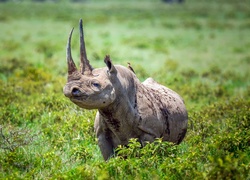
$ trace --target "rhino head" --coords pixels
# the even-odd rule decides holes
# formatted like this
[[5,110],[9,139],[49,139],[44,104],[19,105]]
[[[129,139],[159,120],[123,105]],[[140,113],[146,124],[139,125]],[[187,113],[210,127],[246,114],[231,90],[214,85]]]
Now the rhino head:
[[82,23],[82,18],[79,23],[80,31],[80,66],[79,71],[77,68],[73,60],[71,53],[71,40],[72,34],[74,29],[71,30],[68,40],[66,54],[67,58],[68,70],[68,77],[67,82],[63,90],[65,96],[69,98],[72,102],[78,105],[79,107],[87,109],[97,109],[108,106],[110,104],[114,101],[116,97],[115,90],[111,81],[113,76],[117,73],[116,69],[112,63],[110,59],[109,55],[106,55],[104,61],[107,67],[95,69],[91,66],[87,58]]

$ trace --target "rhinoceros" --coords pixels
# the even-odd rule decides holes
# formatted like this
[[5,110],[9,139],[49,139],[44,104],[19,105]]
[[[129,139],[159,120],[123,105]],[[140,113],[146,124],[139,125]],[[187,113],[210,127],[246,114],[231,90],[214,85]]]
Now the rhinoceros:
[[142,147],[148,142],[152,142],[157,138],[162,138],[163,141],[167,141],[179,144],[183,139],[187,131],[188,114],[183,100],[176,92],[158,83],[150,77],[143,82],[140,81],[132,69],[121,65],[114,65],[111,60],[110,56],[106,55],[104,59],[106,66],[102,68],[93,68],[90,64],[86,53],[82,23],[81,19],[79,23],[80,29],[80,67],[78,71],[71,54],[71,40],[73,29],[70,32],[67,44],[66,52],[68,68],[68,75],[67,82],[63,90],[65,96],[78,106],[85,109],[97,109],[94,126],[95,131],[98,141],[98,145],[105,161],[114,155],[115,148],[119,145],[127,145],[131,138],[135,138],[141,143]]

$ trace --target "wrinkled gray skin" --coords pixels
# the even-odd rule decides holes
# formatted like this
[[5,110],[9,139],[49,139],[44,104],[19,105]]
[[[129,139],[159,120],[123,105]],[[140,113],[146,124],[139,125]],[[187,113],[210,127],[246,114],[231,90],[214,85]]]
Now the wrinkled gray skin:
[[90,66],[86,53],[82,25],[82,20],[80,20],[80,53],[81,63],[80,70],[77,70],[71,55],[71,47],[70,43],[73,30],[71,31],[67,47],[68,77],[68,81],[64,88],[64,93],[72,102],[85,109],[98,109],[95,120],[95,130],[101,152],[106,161],[113,155],[115,148],[119,145],[127,145],[130,138],[138,138],[139,142],[144,146],[147,141],[151,142],[158,138],[178,144],[183,140],[187,130],[188,115],[182,98],[175,92],[168,88],[159,84],[150,78],[141,83],[132,70],[126,67],[119,65],[113,65],[108,55],[105,58],[106,67],[94,69]]

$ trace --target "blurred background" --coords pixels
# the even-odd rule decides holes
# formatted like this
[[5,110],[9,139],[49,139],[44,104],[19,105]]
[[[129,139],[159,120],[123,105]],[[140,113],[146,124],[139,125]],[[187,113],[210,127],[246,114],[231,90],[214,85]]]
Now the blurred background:
[[[179,93],[185,101],[189,112],[189,132],[185,141],[176,155],[182,159],[182,163],[177,159],[170,162],[166,160],[171,166],[164,165],[169,169],[173,167],[182,167],[184,172],[169,171],[169,177],[178,178],[184,175],[192,180],[194,177],[211,178],[221,177],[215,172],[220,172],[223,180],[229,173],[236,174],[228,177],[243,178],[248,178],[246,169],[249,168],[249,137],[250,53],[250,1],[220,0],[115,0],[0,0],[0,137],[0,178],[12,178],[37,177],[41,179],[67,177],[87,173],[82,177],[96,178],[100,176],[107,177],[125,177],[129,178],[141,175],[139,171],[132,170],[126,174],[126,160],[122,165],[118,160],[103,166],[99,150],[96,144],[93,126],[95,111],[87,111],[80,109],[63,96],[62,89],[67,79],[67,69],[65,48],[70,30],[75,27],[72,42],[72,52],[75,63],[79,64],[79,36],[78,25],[79,19],[83,19],[84,32],[88,58],[93,67],[105,67],[103,60],[106,54],[110,54],[113,63],[126,66],[130,62],[138,77],[142,81],[151,76],[157,81]],[[155,177],[166,178],[166,169],[160,167],[159,163],[148,165],[146,169],[135,163],[148,164],[139,160],[127,162],[145,173],[143,177],[151,178]],[[158,167],[159,171],[152,176],[153,167]],[[197,153],[193,156],[188,153],[192,151]],[[118,170],[116,162],[122,168]],[[225,133],[229,138],[223,139]],[[212,158],[205,158],[201,155],[205,155]],[[92,176],[93,171],[98,174]]]

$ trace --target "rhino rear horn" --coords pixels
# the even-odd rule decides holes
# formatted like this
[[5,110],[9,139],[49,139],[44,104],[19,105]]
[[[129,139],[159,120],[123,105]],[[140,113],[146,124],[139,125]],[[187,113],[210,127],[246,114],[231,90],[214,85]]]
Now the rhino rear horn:
[[92,71],[93,69],[90,64],[87,58],[86,50],[85,45],[84,36],[83,29],[82,20],[81,18],[79,23],[80,33],[80,62],[81,62],[80,66],[81,72],[82,74],[86,74],[87,75],[92,74]]

